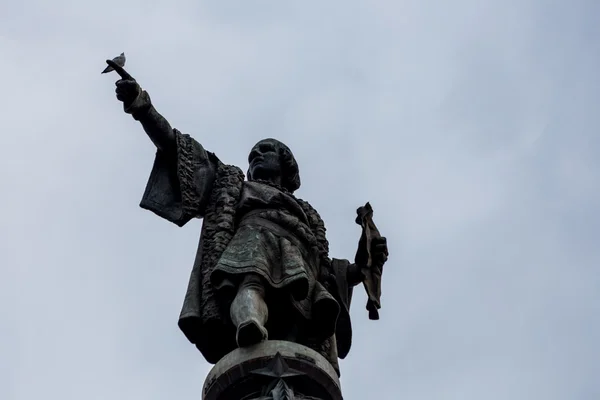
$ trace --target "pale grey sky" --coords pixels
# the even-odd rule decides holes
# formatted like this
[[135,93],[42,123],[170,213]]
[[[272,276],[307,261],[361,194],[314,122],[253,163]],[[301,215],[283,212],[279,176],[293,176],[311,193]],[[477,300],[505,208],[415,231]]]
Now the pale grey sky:
[[311,202],[326,220],[333,257],[353,258],[360,229],[354,222],[356,208],[370,200],[379,229],[388,237],[391,255],[384,274],[381,321],[368,321],[362,289],[353,302],[354,345],[341,366],[345,399],[476,400],[590,400],[600,398],[600,135],[600,23],[600,3],[590,0],[327,1],[323,2],[105,0],[101,2],[0,0],[0,105],[2,125],[0,259],[0,398],[10,400],[198,399],[209,366],[178,329],[177,321],[199,235],[200,220],[179,228],[138,207],[154,156],[154,146],[114,97],[115,74],[101,75],[105,59],[126,52],[128,70],[149,92],[158,110],[177,128],[192,135],[226,162],[246,167],[247,152],[258,139],[274,136],[289,145],[299,161],[303,185],[297,195]]

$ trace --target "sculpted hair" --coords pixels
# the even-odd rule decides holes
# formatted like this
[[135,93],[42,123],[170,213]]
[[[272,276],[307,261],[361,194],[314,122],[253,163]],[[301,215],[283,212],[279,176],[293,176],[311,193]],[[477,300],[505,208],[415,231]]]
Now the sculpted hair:
[[290,149],[283,143],[279,142],[278,146],[281,166],[282,172],[282,186],[292,193],[299,188],[301,184],[298,164]]

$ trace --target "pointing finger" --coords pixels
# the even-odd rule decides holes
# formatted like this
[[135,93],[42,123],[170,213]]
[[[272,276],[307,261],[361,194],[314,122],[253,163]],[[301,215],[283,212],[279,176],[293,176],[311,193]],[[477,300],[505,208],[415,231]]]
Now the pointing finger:
[[120,75],[122,79],[129,80],[135,80],[129,73],[124,70],[125,69],[114,62],[115,61],[110,60],[106,60],[106,63],[111,67]]

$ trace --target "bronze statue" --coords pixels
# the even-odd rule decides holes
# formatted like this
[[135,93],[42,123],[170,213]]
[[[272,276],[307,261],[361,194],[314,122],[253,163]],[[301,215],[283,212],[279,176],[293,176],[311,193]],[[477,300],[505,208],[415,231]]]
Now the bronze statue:
[[381,270],[388,257],[386,241],[379,233],[371,219],[372,211],[369,205],[359,209],[357,222],[363,226],[363,234],[354,264],[346,260],[330,258],[324,223],[315,209],[307,202],[297,198],[292,194],[301,186],[298,165],[289,147],[274,139],[261,140],[251,150],[248,159],[247,181],[238,167],[225,164],[190,136],[172,128],[165,118],[155,110],[147,92],[142,90],[134,78],[115,62],[106,61],[122,78],[116,82],[117,99],[123,102],[124,110],[140,122],[157,149],[155,160],[140,206],[181,227],[194,218],[204,218],[200,241],[179,321],[180,329],[210,363],[215,363],[235,348],[250,346],[267,339],[294,342],[311,348],[326,358],[339,374],[338,359],[347,355],[351,345],[351,326],[348,310],[354,286],[364,281],[369,297],[368,307],[371,319],[378,319]]

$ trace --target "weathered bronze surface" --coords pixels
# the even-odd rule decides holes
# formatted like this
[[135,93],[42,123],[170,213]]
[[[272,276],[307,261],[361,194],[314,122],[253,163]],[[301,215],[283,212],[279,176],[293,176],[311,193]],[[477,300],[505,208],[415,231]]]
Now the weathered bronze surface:
[[[263,139],[251,149],[248,159],[247,181],[240,167],[225,164],[213,153],[208,151],[195,139],[172,128],[168,121],[156,111],[147,92],[116,62],[107,60],[108,65],[122,77],[116,83],[116,93],[126,112],[139,122],[157,148],[154,164],[140,206],[181,227],[194,218],[203,218],[200,241],[179,321],[180,329],[210,363],[216,363],[230,352],[269,340],[292,342],[312,349],[326,359],[339,376],[338,358],[344,358],[350,350],[352,332],[349,311],[353,287],[363,282],[368,295],[369,319],[379,319],[382,268],[388,257],[386,241],[380,234],[372,219],[373,211],[369,203],[357,210],[357,222],[363,229],[354,261],[330,258],[324,223],[318,213],[309,203],[294,196],[294,192],[300,187],[299,169],[295,157],[287,146],[275,139]],[[282,383],[278,390],[286,390]]]

